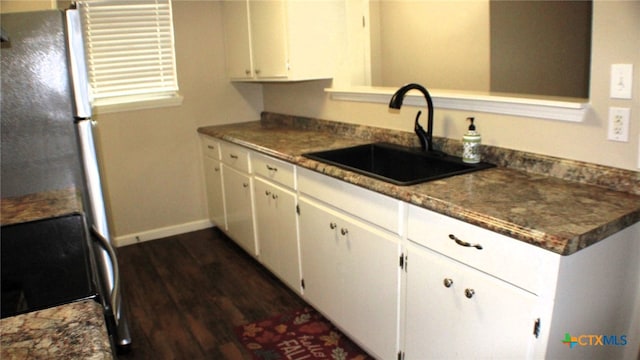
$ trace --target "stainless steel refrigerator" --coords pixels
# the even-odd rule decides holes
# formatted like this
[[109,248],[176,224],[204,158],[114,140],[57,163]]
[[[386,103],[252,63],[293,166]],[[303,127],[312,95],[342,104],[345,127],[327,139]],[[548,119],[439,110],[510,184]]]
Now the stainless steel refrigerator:
[[75,188],[81,193],[86,234],[94,266],[99,297],[105,309],[105,316],[112,340],[122,350],[127,350],[131,343],[127,319],[123,305],[116,253],[111,241],[93,135],[97,124],[92,118],[88,92],[87,74],[80,18],[77,10],[53,11],[2,14],[1,85],[0,105],[1,109],[1,198],[20,196],[61,189]]

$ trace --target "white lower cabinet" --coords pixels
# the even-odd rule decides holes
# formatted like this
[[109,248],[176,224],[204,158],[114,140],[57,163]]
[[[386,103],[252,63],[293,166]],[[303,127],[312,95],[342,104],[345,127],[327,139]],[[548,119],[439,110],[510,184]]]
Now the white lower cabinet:
[[398,353],[400,250],[398,237],[367,224],[318,202],[301,196],[299,200],[300,213],[299,220],[300,228],[301,260],[304,283],[304,297],[309,302],[375,357],[381,359],[395,359]]
[[225,164],[222,164],[223,174],[224,198],[226,207],[227,231],[230,237],[254,257],[258,252],[256,241],[253,221],[252,190],[252,178],[248,175],[241,172]]
[[[402,357],[406,360],[487,358],[508,359],[570,358],[613,358],[636,359],[639,343],[611,344],[612,339],[637,339],[640,303],[637,276],[640,271],[640,222],[574,254],[563,256],[462,221],[308,170],[248,150],[234,144],[204,137],[203,145],[210,218],[219,225],[225,224],[229,236],[340,328],[375,358],[384,360]],[[609,346],[577,346],[571,349],[561,341],[570,333],[607,335]]]
[[534,330],[538,320],[534,313],[537,297],[533,294],[423,247],[410,242],[407,249],[406,308],[405,341],[404,345],[405,359],[469,359],[473,358],[522,359],[530,358],[533,344],[536,340]]
[[203,155],[203,162],[207,199],[207,206],[210,221],[224,231],[226,231],[226,219],[225,214],[224,201],[220,155],[220,146],[219,142],[209,137],[202,136],[201,139],[201,144]]
[[224,204],[224,197],[222,183],[221,165],[220,161],[209,157],[204,157],[204,166],[207,195],[207,204],[209,213],[209,217],[212,222],[222,230],[226,230],[226,224]]
[[258,177],[254,180],[255,202],[256,230],[260,251],[259,260],[290,287],[300,294],[301,290],[299,251],[297,232],[297,217],[296,210],[297,198],[294,192]]

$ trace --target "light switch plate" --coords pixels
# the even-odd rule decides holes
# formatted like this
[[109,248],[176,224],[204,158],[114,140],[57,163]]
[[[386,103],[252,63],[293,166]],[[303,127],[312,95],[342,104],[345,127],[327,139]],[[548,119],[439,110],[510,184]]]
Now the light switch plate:
[[633,64],[611,64],[611,70],[610,97],[617,99],[631,99],[632,97],[631,88],[632,90]]
[[628,141],[629,134],[630,108],[610,107],[609,110],[608,138],[610,140],[624,142]]

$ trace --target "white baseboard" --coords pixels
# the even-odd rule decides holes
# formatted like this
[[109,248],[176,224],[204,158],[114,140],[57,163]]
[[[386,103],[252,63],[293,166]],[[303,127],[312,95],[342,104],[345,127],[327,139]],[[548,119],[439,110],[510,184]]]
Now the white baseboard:
[[134,244],[145,241],[153,240],[198,230],[209,228],[215,226],[207,219],[206,219],[180,224],[151,230],[114,237],[114,244],[118,247]]

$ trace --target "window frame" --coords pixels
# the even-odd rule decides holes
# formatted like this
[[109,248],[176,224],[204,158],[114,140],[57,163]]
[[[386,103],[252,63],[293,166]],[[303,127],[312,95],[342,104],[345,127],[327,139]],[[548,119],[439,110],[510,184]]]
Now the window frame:
[[[85,44],[91,101],[95,114],[137,110],[181,105],[183,99],[179,92],[172,7],[171,0],[138,0],[132,1],[110,0],[86,0],[75,2],[80,12]],[[151,80],[145,82],[144,76],[135,63],[136,57],[129,48],[113,51],[104,44],[108,41],[119,38],[124,35],[133,35],[144,48],[153,63],[154,72]],[[116,67],[116,76],[105,75],[104,68],[95,63],[121,64]],[[146,20],[156,28],[151,31],[137,31],[143,27],[139,23]],[[124,83],[122,91],[114,91],[116,82]],[[128,74],[141,80],[138,82],[128,82]],[[132,11],[126,7],[137,7],[133,16],[125,12]],[[104,34],[105,28],[112,34],[105,38]],[[95,48],[108,50],[96,52]],[[152,34],[164,35],[163,39]],[[134,18],[132,20],[122,20],[126,17]],[[121,43],[113,42],[118,47]],[[164,14],[160,13],[163,7]],[[116,55],[120,61],[115,60]],[[113,20],[113,25],[108,22]]]

